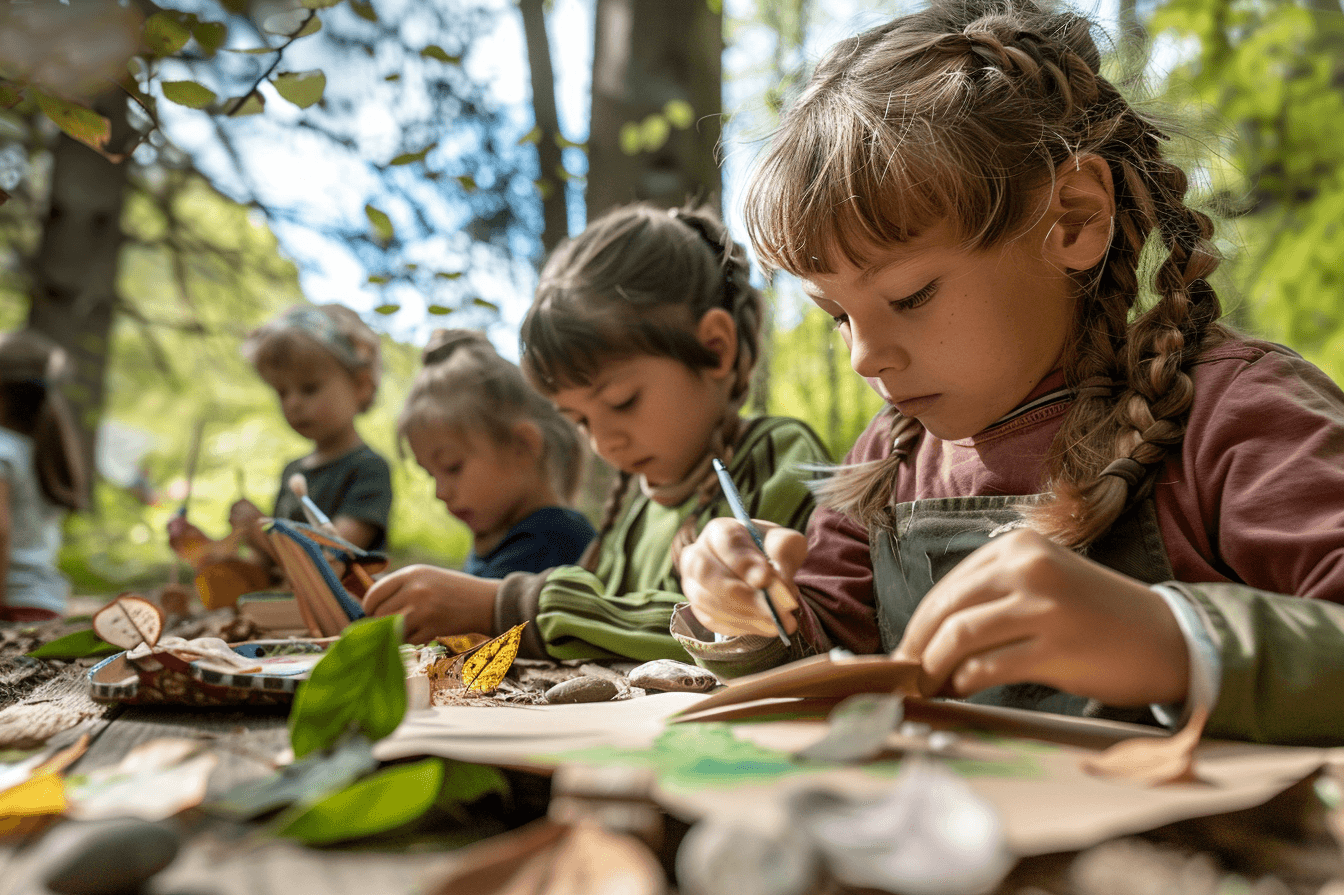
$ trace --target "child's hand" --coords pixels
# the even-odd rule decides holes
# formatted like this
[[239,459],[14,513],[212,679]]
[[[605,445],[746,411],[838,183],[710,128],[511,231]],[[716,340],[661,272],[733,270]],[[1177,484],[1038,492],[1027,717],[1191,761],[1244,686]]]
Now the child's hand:
[[497,580],[477,578],[458,571],[423,565],[412,565],[389,574],[375,582],[363,597],[363,608],[371,617],[401,613],[405,615],[404,640],[409,643],[428,643],[438,636],[467,633],[492,634],[494,599],[499,584]]
[[1024,682],[1040,683],[1116,706],[1182,702],[1188,696],[1189,662],[1184,637],[1163,598],[1144,584],[1061,547],[1030,530],[1018,529],[995,539],[966,558],[933,587],[916,610],[894,655],[920,661],[926,676],[920,687],[925,694],[963,697],[995,685]]
[[260,519],[265,516],[260,509],[248,499],[242,498],[233,503],[229,512],[229,522],[231,529],[249,531],[257,526]]
[[779,612],[786,631],[792,634],[797,628],[796,611],[798,604],[793,578],[807,555],[807,538],[797,531],[759,520],[754,520],[762,535],[773,566],[756,546],[745,526],[733,519],[722,517],[710,520],[696,541],[680,553],[679,564],[683,593],[687,598],[697,619],[712,631],[728,635],[756,634],[773,637],[777,633],[760,593],[761,588],[768,589]]

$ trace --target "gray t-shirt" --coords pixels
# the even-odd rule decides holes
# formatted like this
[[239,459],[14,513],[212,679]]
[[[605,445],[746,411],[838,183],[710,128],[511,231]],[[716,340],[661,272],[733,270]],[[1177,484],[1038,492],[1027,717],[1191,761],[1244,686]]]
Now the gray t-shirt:
[[65,609],[69,586],[56,567],[56,557],[61,544],[61,522],[65,510],[50,501],[42,490],[36,474],[33,440],[8,428],[0,427],[0,479],[7,481],[9,494],[10,538],[9,561],[4,602],[7,606],[38,608],[61,612]]

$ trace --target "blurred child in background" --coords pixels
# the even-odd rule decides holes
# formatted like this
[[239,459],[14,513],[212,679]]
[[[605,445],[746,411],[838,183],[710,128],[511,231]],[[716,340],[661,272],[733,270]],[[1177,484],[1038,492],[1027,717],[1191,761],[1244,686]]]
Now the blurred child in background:
[[0,621],[40,621],[58,617],[64,611],[70,586],[55,566],[61,542],[61,522],[65,511],[83,509],[86,478],[80,446],[70,411],[56,385],[64,367],[65,353],[50,340],[31,330],[0,334]]
[[[306,520],[299,498],[290,486],[296,473],[304,477],[308,497],[330,518],[337,533],[356,546],[377,551],[385,546],[392,494],[390,468],[386,460],[366,445],[355,426],[356,417],[372,406],[382,370],[378,336],[352,311],[337,304],[296,306],[249,334],[242,351],[266,383],[275,391],[286,422],[296,433],[311,441],[314,450],[284,466],[272,517],[302,522]],[[247,542],[263,556],[273,557],[258,522],[264,514],[251,502],[242,498],[231,507],[230,524],[246,531]]]
[[398,422],[398,442],[409,447],[418,464],[434,478],[436,495],[471,531],[474,542],[463,569],[467,574],[486,578],[502,578],[513,571],[536,572],[577,562],[596,532],[586,518],[571,507],[584,466],[583,448],[576,428],[524,380],[517,366],[500,357],[483,333],[459,329],[435,330],[423,354],[424,366],[415,379]]

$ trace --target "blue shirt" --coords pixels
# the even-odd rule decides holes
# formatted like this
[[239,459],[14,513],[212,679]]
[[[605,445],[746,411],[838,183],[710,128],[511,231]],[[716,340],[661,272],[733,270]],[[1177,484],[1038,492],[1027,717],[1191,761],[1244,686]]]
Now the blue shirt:
[[464,566],[465,573],[484,578],[502,578],[513,572],[541,572],[559,566],[576,564],[596,532],[588,520],[576,510],[562,507],[547,507],[536,511],[513,526],[497,546],[483,557],[478,557],[474,550],[469,553]]

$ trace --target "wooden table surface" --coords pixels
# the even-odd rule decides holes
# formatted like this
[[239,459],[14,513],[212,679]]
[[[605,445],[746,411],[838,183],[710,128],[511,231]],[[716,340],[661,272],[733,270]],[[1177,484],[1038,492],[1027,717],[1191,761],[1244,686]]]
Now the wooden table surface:
[[[1344,830],[1344,821],[1323,802],[1310,779],[1263,806],[1238,813],[1185,821],[1138,836],[1123,837],[1080,852],[1022,860],[997,891],[998,895],[1120,895],[1124,893],[1247,893],[1251,895],[1344,895],[1344,853],[1332,830]],[[0,749],[13,747],[17,733],[27,730],[52,744],[70,743],[87,733],[91,745],[69,772],[78,775],[114,765],[136,745],[164,737],[205,738],[220,761],[210,778],[208,800],[238,784],[270,773],[289,742],[285,714],[274,709],[215,710],[100,705],[88,699],[84,679],[89,662],[51,663],[41,671],[42,682],[27,688],[12,681],[34,674],[33,660],[0,657]],[[424,891],[428,881],[448,871],[456,860],[453,848],[421,840],[412,847],[311,848],[254,834],[259,826],[238,826],[193,809],[167,821],[182,832],[184,845],[176,860],[153,880],[149,891],[163,895],[307,895],[392,895]],[[0,895],[42,895],[47,891],[36,878],[42,859],[41,835],[0,840]],[[46,728],[68,721],[56,734]]]

